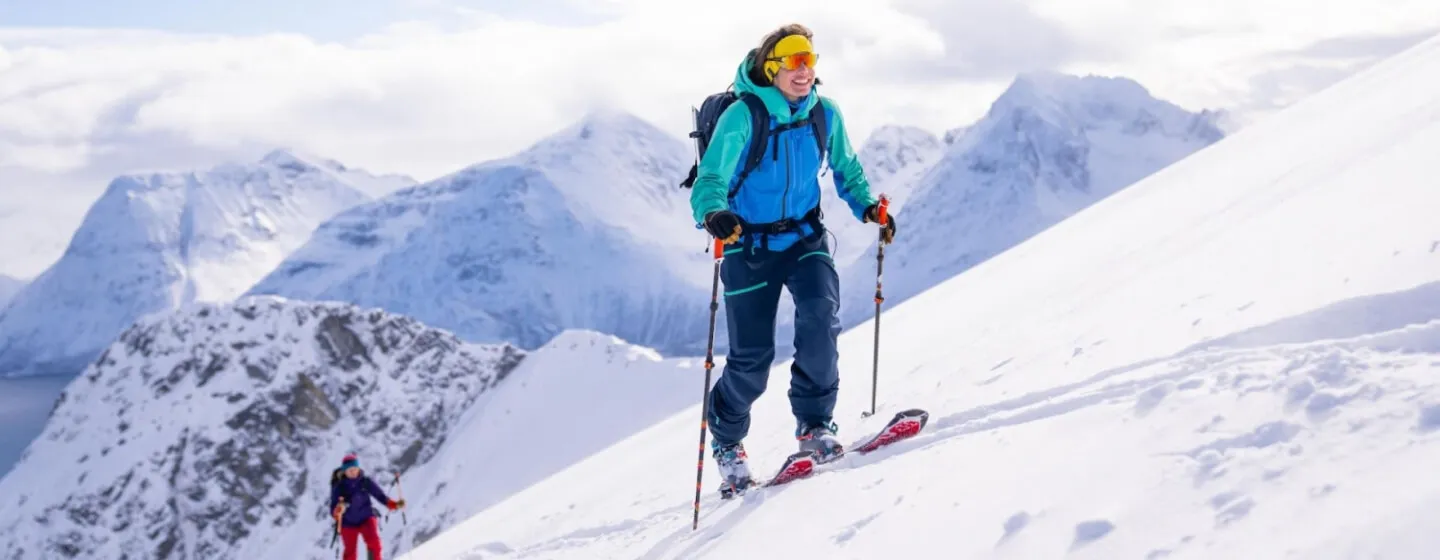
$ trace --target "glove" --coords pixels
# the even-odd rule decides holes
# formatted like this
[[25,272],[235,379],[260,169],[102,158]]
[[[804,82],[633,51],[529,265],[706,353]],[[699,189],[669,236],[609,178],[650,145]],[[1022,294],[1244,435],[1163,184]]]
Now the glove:
[[336,506],[332,511],[332,517],[339,519],[343,514],[345,507],[343,503],[342,503]]
[[705,229],[714,237],[722,240],[726,245],[735,242],[741,234],[741,224],[739,218],[727,209],[708,214],[705,219],[704,224]]
[[405,499],[397,500],[390,500],[386,503],[386,507],[390,510],[393,511],[397,509],[405,507]]
[[[894,212],[887,210],[886,218],[886,222],[883,227],[883,240],[885,244],[892,244],[897,229],[896,222],[896,215]],[[878,222],[878,213],[879,205],[878,203],[868,206],[863,214],[864,223]]]

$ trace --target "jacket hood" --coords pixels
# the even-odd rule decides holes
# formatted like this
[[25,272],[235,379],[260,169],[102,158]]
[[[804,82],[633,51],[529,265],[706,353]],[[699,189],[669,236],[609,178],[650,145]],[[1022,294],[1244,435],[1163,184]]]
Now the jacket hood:
[[754,83],[750,78],[749,73],[752,66],[753,50],[742,59],[738,66],[734,80],[734,88],[737,94],[742,93],[751,93],[760,98],[770,114],[781,124],[786,124],[791,122],[808,118],[810,110],[819,102],[818,85],[812,85],[811,92],[797,102],[798,107],[792,112],[790,103],[776,86],[761,86]]

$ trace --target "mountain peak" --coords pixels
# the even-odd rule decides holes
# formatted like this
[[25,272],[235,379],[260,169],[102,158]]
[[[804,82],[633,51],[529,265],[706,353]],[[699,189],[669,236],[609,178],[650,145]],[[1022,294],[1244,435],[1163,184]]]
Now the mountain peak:
[[[324,220],[369,198],[353,180],[377,180],[363,173],[335,171],[336,166],[319,167],[290,151],[273,151],[257,163],[225,163],[206,170],[125,175],[112,180],[105,194],[92,204],[60,259],[13,298],[0,319],[0,372],[39,373],[47,371],[72,374],[136,318],[196,301],[224,301],[239,295],[304,243]],[[91,297],[98,292],[108,297]]]
[[1090,75],[1080,76],[1050,71],[1032,71],[1019,74],[993,104],[989,116],[1000,116],[1017,111],[1028,111],[1039,115],[1046,119],[1101,120],[1124,118],[1141,111],[1172,117],[1189,113],[1174,105],[1156,98],[1141,84],[1127,77]]
[[542,139],[521,155],[553,155],[556,151],[582,149],[609,151],[616,147],[611,145],[646,147],[669,143],[679,144],[678,140],[651,123],[630,112],[610,107],[597,107],[584,114],[580,119]]
[[271,151],[262,157],[259,163],[283,167],[290,166],[298,166],[337,172],[345,172],[350,170],[336,160],[320,157],[290,148],[279,148]]
[[345,300],[403,312],[453,331],[468,340],[507,341],[535,349],[566,328],[593,329],[666,352],[692,352],[704,339],[704,326],[684,319],[703,312],[707,282],[700,243],[687,202],[688,192],[678,187],[693,158],[684,142],[624,111],[595,110],[516,155],[469,166],[457,172],[354,208],[330,221],[250,291],[302,299]]
[[[1133,79],[1092,76],[1074,76],[1051,72],[1020,74],[983,119],[955,134],[933,166],[928,165],[903,210],[910,232],[924,232],[911,240],[906,257],[897,256],[893,269],[897,279],[886,283],[892,302],[900,303],[933,285],[937,279],[954,276],[1116,192],[1220,139],[1224,135],[1210,124],[1211,115],[1193,113],[1153,97]],[[874,270],[862,268],[846,272],[842,293],[861,293],[874,279]],[[867,317],[863,306],[845,306],[841,321],[848,327]],[[874,258],[869,251],[856,263]]]
[[1018,74],[1005,93],[999,99],[1030,100],[1044,99],[1076,101],[1099,98],[1117,101],[1140,102],[1153,99],[1152,95],[1143,85],[1132,79],[1121,76],[1104,76],[1089,74],[1083,76],[1051,71],[1029,71]]
[[[908,168],[916,172],[921,171],[941,154],[941,140],[934,134],[921,128],[913,126],[888,124],[876,128],[865,141],[858,153],[868,177],[872,183],[887,183],[886,187],[897,188],[906,186],[889,180],[902,170]],[[905,176],[914,179],[909,174]]]
[[862,147],[862,151],[876,145],[917,142],[926,143],[935,142],[939,139],[932,133],[919,127],[907,125],[887,124],[878,127],[871,133]]
[[[1223,114],[1210,111],[1192,112],[1152,95],[1150,91],[1135,80],[1122,76],[1073,75],[1050,71],[1033,71],[1019,74],[993,104],[984,119],[966,131],[966,135],[995,133],[1010,134],[1004,131],[1046,125],[1074,134],[1082,130],[1118,125],[1126,134],[1141,135],[1157,132],[1163,135],[1194,138],[1210,142],[1217,141],[1225,135],[1218,126]],[[970,138],[969,146],[978,139]]]

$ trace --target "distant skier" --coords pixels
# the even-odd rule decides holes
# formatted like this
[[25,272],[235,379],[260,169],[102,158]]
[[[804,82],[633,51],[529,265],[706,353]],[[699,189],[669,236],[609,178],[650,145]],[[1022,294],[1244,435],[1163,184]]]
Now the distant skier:
[[357,560],[357,536],[363,536],[371,560],[382,560],[382,547],[378,527],[377,516],[372,507],[371,498],[379,500],[391,511],[405,507],[405,500],[391,500],[370,477],[362,472],[357,457],[353,454],[347,454],[343,459],[341,466],[332,473],[330,500],[332,515],[340,524],[344,560]]
[[[724,371],[710,394],[711,450],[723,478],[722,493],[754,484],[742,442],[749,432],[751,404],[763,393],[775,354],[774,330],[781,287],[789,289],[796,306],[794,356],[788,395],[796,422],[800,450],[812,452],[823,463],[841,450],[832,418],[838,390],[839,281],[820,216],[821,188],[817,176],[827,158],[838,195],[862,223],[876,222],[878,205],[847,135],[843,116],[834,102],[817,94],[814,66],[819,58],[812,47],[813,32],[801,24],[789,24],[767,34],[740,64],[733,83],[736,94],[758,96],[768,114],[760,116],[770,131],[755,131],[747,103],[733,102],[720,115],[695,172],[691,202],[694,217],[712,235],[726,243],[721,273],[728,324],[729,353]],[[748,154],[752,134],[770,134],[760,146],[763,156],[740,184],[735,184]],[[896,222],[891,214],[884,229],[884,242],[893,242]],[[809,121],[816,110],[823,121]],[[825,130],[823,143],[815,135]]]

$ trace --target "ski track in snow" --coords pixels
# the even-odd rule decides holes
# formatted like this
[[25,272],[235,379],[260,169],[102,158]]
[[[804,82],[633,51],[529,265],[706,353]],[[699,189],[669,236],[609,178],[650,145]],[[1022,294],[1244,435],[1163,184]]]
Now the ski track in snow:
[[[641,517],[577,529],[530,546],[501,551],[489,546],[464,558],[550,558],[560,552],[572,552],[583,558],[591,549],[627,550],[653,540],[655,544],[634,557],[645,560],[695,558],[765,504],[792,489],[941,445],[949,441],[1024,424],[1066,421],[1065,417],[1089,411],[1128,409],[1130,418],[1144,418],[1171,399],[1187,399],[1186,405],[1172,404],[1169,410],[1200,409],[1203,399],[1241,398],[1253,394],[1268,395],[1270,420],[1251,425],[1231,426],[1229,433],[1215,433],[1206,444],[1174,450],[1168,455],[1181,460],[1166,469],[1188,471],[1196,488],[1220,487],[1208,493],[1216,527],[1241,522],[1258,502],[1243,490],[1224,490],[1226,477],[1250,484],[1280,483],[1288,467],[1286,457],[1299,461],[1314,434],[1308,424],[1343,415],[1349,403],[1377,400],[1391,393],[1408,393],[1407,401],[1425,395],[1440,399],[1440,392],[1401,377],[1366,379],[1367,370],[1427,369],[1440,365],[1440,355],[1390,352],[1411,347],[1394,343],[1409,337],[1440,345],[1440,320],[1425,325],[1337,341],[1231,349],[1196,349],[1103,372],[1085,381],[1028,394],[1021,397],[933,418],[923,434],[864,456],[852,455],[820,469],[811,479],[768,490],[754,490],[741,499],[723,502],[709,490],[703,496],[699,530],[690,531],[691,503],[679,501]],[[1120,530],[1115,522],[1104,519],[1084,519],[1073,522],[1073,548],[1080,548]],[[1034,524],[1033,517],[1022,511],[996,524],[1004,530],[996,548]],[[1440,430],[1440,404],[1416,408],[1417,431]],[[883,511],[861,516],[832,539],[843,545],[882,515]],[[1212,433],[1226,419],[1217,416],[1195,426],[1195,432]],[[1318,499],[1333,491],[1338,481],[1315,485],[1310,493]],[[1362,417],[1346,419],[1356,430],[1376,419]],[[1150,558],[1174,551],[1155,549]],[[1260,469],[1259,458],[1271,466]],[[1248,471],[1228,476],[1232,469]]]

